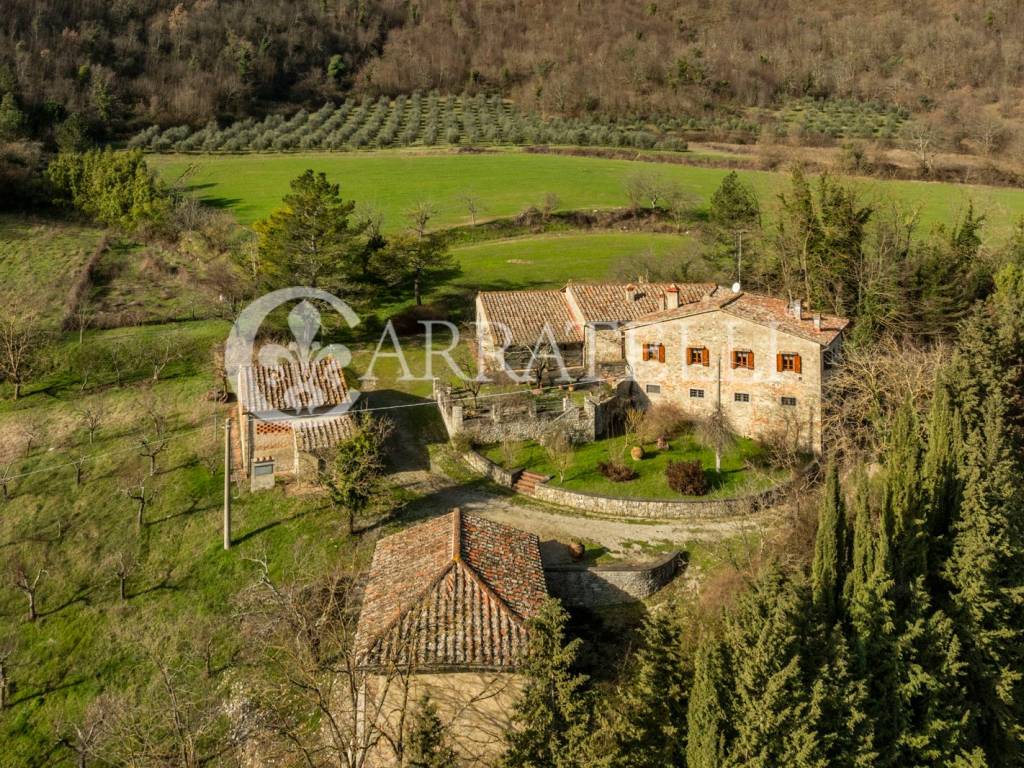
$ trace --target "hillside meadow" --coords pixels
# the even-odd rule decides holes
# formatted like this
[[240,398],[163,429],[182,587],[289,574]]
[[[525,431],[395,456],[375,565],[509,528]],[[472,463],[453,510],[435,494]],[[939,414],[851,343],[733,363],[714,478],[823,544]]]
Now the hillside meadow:
[[[654,174],[675,181],[699,209],[704,207],[728,170],[588,157],[536,154],[513,150],[466,153],[451,151],[396,150],[370,152],[218,155],[151,155],[150,162],[170,184],[180,179],[205,202],[232,211],[242,224],[250,224],[279,206],[291,180],[308,168],[323,172],[341,186],[343,195],[380,212],[385,230],[395,231],[409,224],[404,214],[416,203],[429,201],[437,212],[430,225],[438,229],[472,222],[464,199],[468,194],[479,200],[478,220],[511,216],[532,205],[540,205],[547,194],[557,195],[560,210],[622,207],[628,204],[624,182],[636,173]],[[884,205],[893,201],[918,212],[922,230],[954,220],[970,202],[987,216],[987,233],[992,243],[1001,241],[1011,225],[1024,211],[1024,190],[1007,188],[910,181],[885,181],[863,178],[854,181],[863,188],[865,200]],[[788,174],[784,172],[738,171],[756,189],[769,216],[777,194],[787,189]]]

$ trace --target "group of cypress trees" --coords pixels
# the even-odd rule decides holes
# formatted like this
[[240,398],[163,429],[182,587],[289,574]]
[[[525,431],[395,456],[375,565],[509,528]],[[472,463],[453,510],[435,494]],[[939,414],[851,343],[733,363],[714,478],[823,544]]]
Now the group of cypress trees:
[[1010,264],[996,276],[996,292],[961,325],[957,349],[937,377],[928,412],[920,416],[908,402],[900,411],[878,463],[827,469],[813,554],[807,567],[768,565],[711,626],[682,622],[666,610],[647,619],[638,648],[615,691],[600,697],[586,679],[573,671],[579,642],[564,643],[565,615],[553,606],[538,624],[527,689],[505,759],[506,768],[536,766],[668,767],[715,768],[721,766],[817,768],[844,766],[996,768],[1024,764],[1024,399],[1024,268]]

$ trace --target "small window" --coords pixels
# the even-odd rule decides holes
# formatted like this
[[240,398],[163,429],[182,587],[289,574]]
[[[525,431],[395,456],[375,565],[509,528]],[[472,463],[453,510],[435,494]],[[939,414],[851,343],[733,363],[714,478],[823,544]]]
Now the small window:
[[780,372],[791,372],[799,374],[802,370],[801,358],[799,354],[793,353],[779,353],[777,357],[777,370]]
[[750,394],[742,392],[735,392],[734,395],[734,401],[742,403],[750,403]]
[[709,366],[709,350],[705,347],[687,347],[687,361],[689,365],[698,365]]
[[754,353],[749,350],[734,350],[732,353],[732,368],[737,368],[754,369]]
[[643,344],[642,355],[643,361],[652,361],[665,362],[665,349],[663,344],[648,342]]
[[657,384],[646,384],[645,391],[649,394],[661,394],[661,386]]
[[704,390],[700,389],[690,388],[689,393],[690,398],[704,399]]
[[792,407],[797,405],[797,400],[795,397],[787,396],[781,396],[781,405],[786,406]]

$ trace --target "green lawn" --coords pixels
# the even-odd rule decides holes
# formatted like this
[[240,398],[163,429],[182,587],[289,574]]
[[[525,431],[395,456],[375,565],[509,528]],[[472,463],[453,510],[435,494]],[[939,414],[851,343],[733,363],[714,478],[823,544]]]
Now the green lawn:
[[706,498],[724,498],[764,488],[779,478],[778,474],[751,468],[761,459],[763,451],[757,443],[748,439],[739,439],[734,449],[722,455],[722,476],[716,476],[713,452],[699,445],[690,433],[670,439],[669,450],[660,453],[653,444],[645,445],[646,456],[635,462],[626,452],[624,461],[640,475],[634,480],[620,483],[610,481],[598,472],[597,463],[622,456],[626,438],[621,437],[604,439],[576,447],[574,464],[566,473],[564,483],[559,479],[557,470],[541,446],[531,441],[515,445],[515,456],[511,462],[507,461],[501,445],[488,446],[481,450],[487,458],[508,468],[522,468],[552,477],[550,483],[567,489],[603,495],[655,499],[673,499],[684,498],[667,486],[665,471],[670,461],[699,460],[704,468],[711,489]]
[[[150,160],[170,182],[194,166],[188,181],[206,201],[233,210],[242,223],[250,223],[279,205],[290,181],[308,167],[326,173],[331,180],[340,183],[345,196],[380,209],[386,229],[395,230],[408,224],[402,213],[417,201],[430,201],[438,211],[431,225],[440,228],[470,223],[470,215],[460,198],[469,192],[480,200],[480,218],[509,216],[541,201],[547,192],[558,195],[563,209],[607,208],[627,205],[623,180],[640,170],[676,180],[684,190],[704,205],[729,170],[584,157],[530,154],[515,150],[471,154],[440,150],[393,150],[374,152],[168,156],[153,156]],[[948,221],[964,209],[969,199],[988,216],[989,235],[998,240],[1005,236],[1012,221],[1024,211],[1024,190],[940,183],[859,179],[868,198],[882,202],[889,198],[920,210],[922,228]],[[787,183],[786,173],[739,171],[760,193],[766,209]]]

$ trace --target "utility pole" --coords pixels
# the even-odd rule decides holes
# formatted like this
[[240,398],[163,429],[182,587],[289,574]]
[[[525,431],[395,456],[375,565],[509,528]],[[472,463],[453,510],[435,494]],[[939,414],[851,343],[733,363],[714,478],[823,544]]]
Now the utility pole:
[[223,546],[225,550],[229,550],[231,546],[231,435],[231,419],[227,418],[224,425],[225,435],[224,478],[223,536]]

